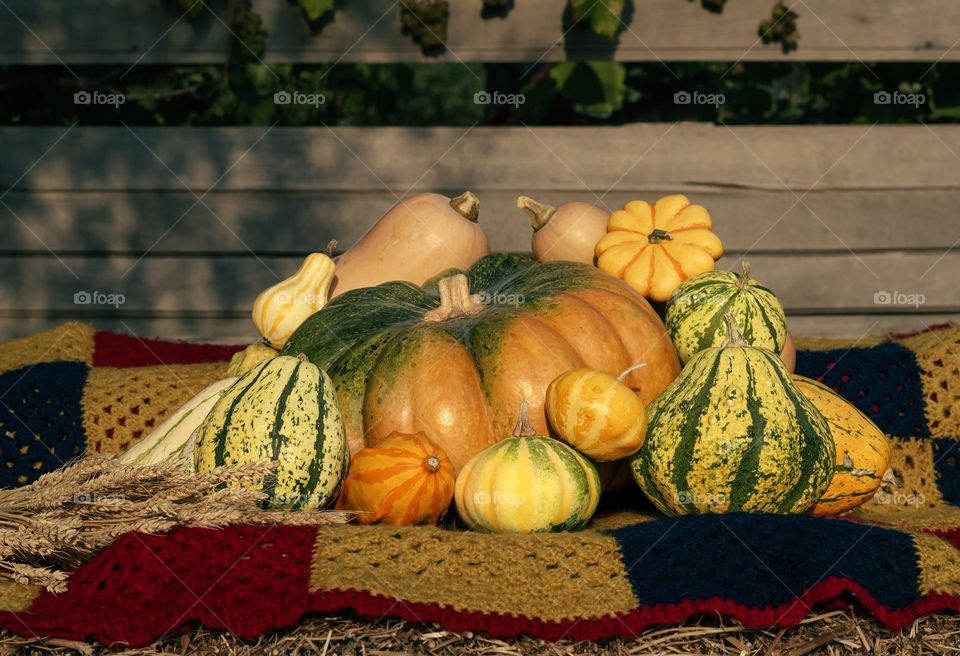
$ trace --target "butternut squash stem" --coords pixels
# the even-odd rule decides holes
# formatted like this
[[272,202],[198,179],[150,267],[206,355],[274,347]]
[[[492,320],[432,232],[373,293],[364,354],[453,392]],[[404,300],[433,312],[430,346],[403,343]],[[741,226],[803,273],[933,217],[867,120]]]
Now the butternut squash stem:
[[329,241],[323,252],[326,255],[331,258],[332,258],[337,245],[338,241],[334,239]]
[[450,200],[450,206],[457,212],[466,219],[472,222],[477,222],[479,217],[479,207],[480,205],[478,197],[470,191],[465,191],[460,195]]
[[738,289],[742,290],[746,289],[749,285],[750,263],[742,260],[741,265],[742,272],[738,279],[737,284]]
[[479,312],[486,306],[469,293],[469,286],[466,276],[462,274],[457,274],[442,279],[437,283],[440,297],[440,306],[422,315],[425,321],[442,321],[463,316],[469,316]]
[[664,240],[673,240],[672,234],[666,231],[659,229],[654,229],[648,236],[648,242],[651,244],[657,244]]
[[725,313],[724,318],[727,331],[727,336],[723,344],[724,347],[735,347],[748,346],[740,330],[735,317],[732,313]]
[[517,199],[517,207],[526,211],[529,216],[532,229],[536,232],[545,227],[557,210],[554,206],[544,204],[525,196],[520,195]]
[[439,470],[441,465],[440,459],[436,455],[431,455],[426,458],[425,463],[426,469],[430,472],[435,472]]
[[528,417],[529,403],[525,400],[523,400],[520,405],[518,421],[513,432],[513,436],[518,437],[522,437],[533,436],[537,434]]
[[646,363],[639,363],[629,367],[619,374],[616,378],[618,382],[623,382],[627,375],[636,370],[641,368],[646,367]]

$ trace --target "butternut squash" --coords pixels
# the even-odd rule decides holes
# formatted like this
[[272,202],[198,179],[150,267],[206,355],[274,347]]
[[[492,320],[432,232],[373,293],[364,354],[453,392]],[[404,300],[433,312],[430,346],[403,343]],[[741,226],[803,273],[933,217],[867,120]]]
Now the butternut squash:
[[475,195],[468,191],[453,199],[434,193],[421,193],[399,201],[352,247],[336,259],[336,271],[330,294],[330,299],[353,289],[375,286],[388,281],[401,280],[419,285],[440,273],[452,268],[466,269],[481,257],[489,253],[489,244],[486,235],[477,223],[479,212],[479,201]]
[[582,262],[588,264],[594,264],[596,243],[606,234],[609,212],[590,203],[575,201],[566,202],[557,207],[540,203],[524,195],[517,198],[517,206],[527,212],[534,232],[531,240],[533,255],[540,262],[564,260]]

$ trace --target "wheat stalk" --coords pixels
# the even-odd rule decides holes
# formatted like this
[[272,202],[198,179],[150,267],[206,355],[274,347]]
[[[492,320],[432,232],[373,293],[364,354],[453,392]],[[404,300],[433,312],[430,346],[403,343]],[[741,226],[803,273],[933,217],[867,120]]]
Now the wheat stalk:
[[41,477],[31,485],[17,488],[0,489],[0,579],[43,586],[53,592],[65,592],[70,571],[90,558],[122,534],[129,532],[160,533],[177,526],[219,528],[234,524],[287,525],[328,525],[345,523],[352,518],[352,513],[333,511],[305,511],[291,512],[260,509],[267,495],[258,489],[265,478],[275,475],[276,463],[260,463],[223,467],[207,473],[196,475],[185,472],[177,461],[144,466],[126,465],[113,456],[92,456],[74,462]]

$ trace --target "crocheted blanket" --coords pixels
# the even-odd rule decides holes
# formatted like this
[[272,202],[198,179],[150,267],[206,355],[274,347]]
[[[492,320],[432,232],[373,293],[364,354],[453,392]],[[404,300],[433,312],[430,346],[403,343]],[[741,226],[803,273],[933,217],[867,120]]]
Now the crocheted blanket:
[[[72,575],[68,592],[58,596],[28,585],[0,583],[0,625],[21,634],[99,640],[109,645],[137,647],[197,623],[248,637],[295,624],[307,612],[350,611],[369,618],[392,616],[506,637],[525,632],[547,639],[594,639],[631,635],[652,624],[674,623],[696,613],[722,613],[751,626],[790,626],[816,606],[855,604],[891,628],[903,627],[920,614],[960,607],[960,410],[960,328],[943,328],[908,336],[863,340],[856,344],[824,340],[801,340],[797,372],[824,381],[856,404],[894,438],[893,470],[900,484],[844,519],[740,514],[676,518],[658,517],[633,489],[619,510],[599,513],[587,531],[545,535],[488,535],[448,529],[345,526],[319,528],[238,526],[222,530],[180,529],[165,535],[126,534]],[[0,486],[21,485],[85,452],[114,452],[127,448],[200,388],[224,375],[227,358],[240,347],[176,344],[99,332],[86,325],[70,324],[49,332],[0,345]]]

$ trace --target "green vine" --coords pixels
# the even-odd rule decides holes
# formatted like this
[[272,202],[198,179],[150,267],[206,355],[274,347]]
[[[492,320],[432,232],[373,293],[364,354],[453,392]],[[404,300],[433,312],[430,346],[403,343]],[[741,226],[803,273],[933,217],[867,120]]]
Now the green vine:
[[449,0],[400,0],[402,33],[409,35],[421,48],[425,55],[441,52],[445,49],[449,16]]
[[784,53],[797,49],[800,36],[796,23],[798,16],[793,10],[787,8],[781,0],[774,7],[770,18],[763,21],[758,28],[758,34],[765,44],[774,43],[779,43]]

